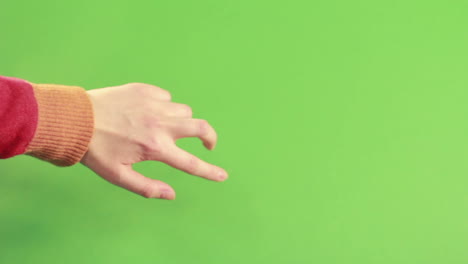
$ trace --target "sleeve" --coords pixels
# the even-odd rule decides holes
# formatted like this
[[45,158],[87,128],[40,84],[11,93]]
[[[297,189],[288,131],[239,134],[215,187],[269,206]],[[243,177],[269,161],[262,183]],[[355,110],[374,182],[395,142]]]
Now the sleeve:
[[58,166],[70,166],[80,161],[86,152],[94,130],[94,121],[92,104],[85,90],[81,87],[50,84],[37,84],[14,78],[0,76],[0,158],[4,159],[22,154],[26,154],[52,163]]

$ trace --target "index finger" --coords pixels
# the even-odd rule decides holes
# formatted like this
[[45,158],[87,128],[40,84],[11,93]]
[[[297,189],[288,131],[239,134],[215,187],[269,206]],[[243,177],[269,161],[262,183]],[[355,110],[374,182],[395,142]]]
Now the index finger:
[[186,151],[181,149],[175,145],[174,145],[168,149],[163,157],[159,159],[161,161],[175,168],[196,176],[202,177],[210,180],[217,181],[223,181],[227,179],[228,175],[226,171],[220,167],[214,165],[202,160],[194,155]]

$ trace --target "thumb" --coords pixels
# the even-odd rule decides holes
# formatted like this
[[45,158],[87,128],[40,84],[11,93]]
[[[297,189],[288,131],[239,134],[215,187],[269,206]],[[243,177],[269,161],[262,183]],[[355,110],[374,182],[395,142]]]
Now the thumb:
[[133,170],[132,165],[122,165],[117,171],[118,174],[116,178],[119,180],[111,181],[115,184],[130,191],[140,195],[146,198],[157,198],[161,199],[174,200],[176,195],[172,187],[166,183],[159,180],[149,178]]

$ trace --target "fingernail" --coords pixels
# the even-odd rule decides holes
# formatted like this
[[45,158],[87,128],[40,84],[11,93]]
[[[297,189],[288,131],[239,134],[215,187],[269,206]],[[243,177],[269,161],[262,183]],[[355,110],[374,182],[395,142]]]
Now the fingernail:
[[221,170],[218,174],[218,179],[221,180],[225,180],[227,177],[226,173],[225,173],[222,171]]
[[162,190],[160,196],[161,199],[171,199],[171,191],[169,190]]

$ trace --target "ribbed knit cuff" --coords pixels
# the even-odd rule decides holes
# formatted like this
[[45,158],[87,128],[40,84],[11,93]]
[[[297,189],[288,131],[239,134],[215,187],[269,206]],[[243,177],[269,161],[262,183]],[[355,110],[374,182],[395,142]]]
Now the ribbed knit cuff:
[[70,166],[80,161],[86,152],[94,130],[94,121],[92,104],[85,90],[82,87],[47,84],[35,84],[31,83],[38,105],[38,125],[34,137],[24,153],[52,163],[58,166]]

